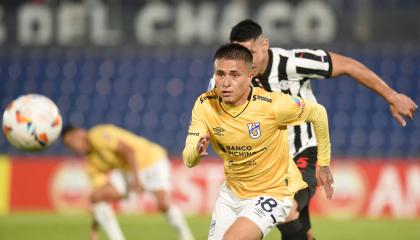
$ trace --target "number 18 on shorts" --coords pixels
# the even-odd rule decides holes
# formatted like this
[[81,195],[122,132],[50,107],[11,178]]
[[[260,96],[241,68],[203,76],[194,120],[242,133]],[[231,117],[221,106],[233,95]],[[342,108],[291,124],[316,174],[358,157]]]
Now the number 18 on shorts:
[[209,239],[216,240],[222,239],[224,234],[238,217],[246,217],[257,225],[265,236],[274,226],[281,222],[283,222],[290,212],[292,205],[292,200],[288,198],[285,198],[281,200],[276,199],[270,196],[259,196],[249,199],[242,199],[238,198],[226,187],[222,187],[220,194],[215,204],[209,231]]

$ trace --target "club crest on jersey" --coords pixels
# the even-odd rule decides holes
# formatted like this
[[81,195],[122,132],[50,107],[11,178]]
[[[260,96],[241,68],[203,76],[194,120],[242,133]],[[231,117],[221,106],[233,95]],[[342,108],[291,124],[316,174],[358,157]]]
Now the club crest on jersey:
[[250,137],[254,139],[258,139],[260,136],[261,135],[260,124],[261,123],[258,122],[254,123],[249,123],[247,124]]

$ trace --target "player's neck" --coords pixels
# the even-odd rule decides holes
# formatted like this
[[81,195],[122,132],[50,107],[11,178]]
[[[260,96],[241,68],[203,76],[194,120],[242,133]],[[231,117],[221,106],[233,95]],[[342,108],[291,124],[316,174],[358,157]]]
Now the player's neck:
[[269,66],[268,67],[269,59],[269,54],[268,50],[267,50],[264,57],[262,64],[261,62],[261,67],[256,75],[259,76],[263,76]]
[[240,99],[238,99],[238,101],[230,103],[223,102],[224,105],[230,108],[240,107],[241,106],[245,104],[249,101],[251,93],[252,93],[252,87],[249,87],[247,91],[242,95]]

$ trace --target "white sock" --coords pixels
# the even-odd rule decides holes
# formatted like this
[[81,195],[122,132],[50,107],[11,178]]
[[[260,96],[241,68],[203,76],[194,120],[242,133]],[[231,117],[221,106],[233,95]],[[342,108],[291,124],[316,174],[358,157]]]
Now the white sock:
[[94,217],[99,224],[102,228],[110,240],[125,240],[125,239],[118,223],[114,214],[114,212],[110,205],[105,202],[101,202],[93,204],[93,213]]
[[168,210],[166,213],[166,216],[167,220],[172,227],[176,229],[176,230],[179,234],[181,240],[193,240],[194,238],[191,231],[190,230],[184,217],[183,214],[178,207],[172,205]]

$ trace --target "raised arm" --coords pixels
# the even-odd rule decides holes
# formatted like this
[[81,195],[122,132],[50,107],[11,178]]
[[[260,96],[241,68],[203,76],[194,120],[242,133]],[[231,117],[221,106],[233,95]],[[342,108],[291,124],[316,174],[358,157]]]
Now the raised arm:
[[364,86],[370,89],[382,97],[388,102],[392,116],[403,126],[407,124],[403,116],[413,119],[414,115],[414,111],[418,108],[417,104],[409,97],[403,94],[397,92],[387,84],[375,73],[370,69],[355,59],[338,54],[329,52],[332,63],[332,77],[347,75],[351,77]]

